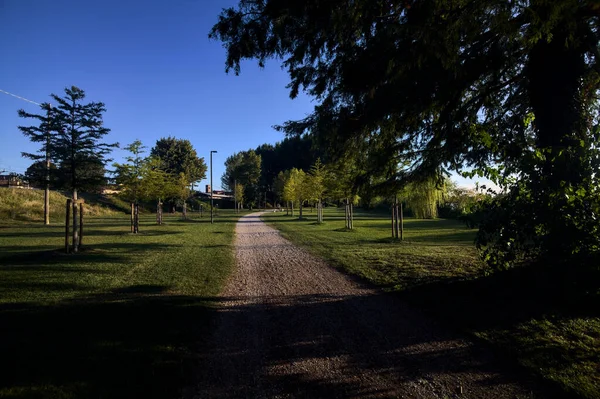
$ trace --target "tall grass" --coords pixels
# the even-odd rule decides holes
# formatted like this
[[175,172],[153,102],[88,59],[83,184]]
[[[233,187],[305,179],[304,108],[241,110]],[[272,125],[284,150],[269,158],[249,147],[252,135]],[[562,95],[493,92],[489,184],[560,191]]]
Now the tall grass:
[[[0,188],[0,219],[26,220],[30,221],[43,220],[44,216],[44,190],[36,190],[13,188]],[[61,220],[65,218],[67,196],[52,190],[50,193],[50,215],[52,220]],[[88,216],[111,216],[119,213],[109,207],[93,203],[84,203],[84,214]]]

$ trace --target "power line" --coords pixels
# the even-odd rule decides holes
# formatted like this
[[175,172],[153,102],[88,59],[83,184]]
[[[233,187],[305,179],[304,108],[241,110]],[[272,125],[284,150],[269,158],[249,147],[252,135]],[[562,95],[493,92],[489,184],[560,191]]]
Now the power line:
[[30,103],[40,106],[41,104],[31,100],[25,98],[14,94],[1,89],[0,88],[0,92],[1,92],[14,97]]

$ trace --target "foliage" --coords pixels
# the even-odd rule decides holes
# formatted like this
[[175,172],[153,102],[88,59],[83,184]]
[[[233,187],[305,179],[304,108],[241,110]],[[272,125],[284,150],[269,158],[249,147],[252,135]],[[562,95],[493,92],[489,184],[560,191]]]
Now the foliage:
[[237,183],[235,187],[235,201],[238,203],[243,203],[244,199],[244,187],[242,184],[238,183]]
[[227,159],[225,163],[226,170],[222,178],[222,184],[225,189],[233,188],[235,181],[245,186],[249,186],[256,185],[260,179],[262,157],[252,150],[237,152],[229,157]]
[[188,185],[197,181],[204,179],[206,176],[207,167],[202,157],[198,157],[196,151],[189,140],[183,139],[177,139],[174,137],[160,138],[151,150],[150,155],[161,162],[160,168],[166,172],[174,176],[178,176],[183,172],[186,176]]
[[[504,249],[517,239],[519,251],[565,257],[581,251],[596,251],[600,239],[592,225],[597,204],[594,179],[598,174],[596,117],[600,80],[598,72],[599,13],[596,3],[576,0],[515,2],[444,0],[408,2],[402,0],[314,1],[293,3],[270,1],[240,1],[239,6],[223,10],[209,36],[222,41],[227,49],[226,69],[239,73],[242,59],[256,59],[262,66],[268,58],[280,58],[290,77],[290,95],[295,98],[301,89],[318,100],[313,113],[302,120],[287,122],[279,128],[289,134],[309,134],[336,159],[354,151],[364,143],[377,149],[379,162],[374,162],[368,175],[384,176],[391,185],[435,175],[440,167],[453,169],[470,166],[489,178],[503,180],[517,175],[522,183],[507,188],[509,205],[516,208],[485,229],[492,240],[480,242],[502,262]],[[389,165],[408,161],[408,167],[388,175]],[[524,216],[534,211],[531,219]]]
[[135,140],[134,142],[126,146],[125,150],[129,151],[131,155],[125,156],[126,164],[113,163],[116,184],[122,187],[121,195],[130,202],[136,202],[141,198],[142,194],[141,190],[142,182],[142,176],[145,160],[142,156],[146,147],[142,143],[140,140]]
[[46,187],[47,177],[49,177],[50,188],[53,189],[57,188],[59,185],[57,181],[57,168],[54,163],[50,163],[50,174],[46,166],[46,161],[39,160],[34,162],[29,166],[25,172],[24,177],[29,183],[32,187],[41,188]]
[[438,180],[431,178],[423,181],[415,181],[408,184],[399,195],[401,200],[406,202],[415,217],[421,219],[432,219],[438,217],[438,205],[442,202],[446,181],[442,180],[442,184],[440,187]]
[[[56,181],[60,188],[70,189],[74,191],[74,197],[77,190],[95,191],[106,183],[104,164],[108,161],[105,157],[117,144],[108,144],[100,141],[110,130],[103,125],[102,115],[106,110],[104,104],[100,102],[81,103],[85,98],[85,91],[73,86],[65,89],[65,98],[51,93],[51,97],[59,104],[51,108],[49,104],[42,104],[41,108],[47,112],[47,116],[42,116],[19,111],[20,117],[37,119],[41,121],[40,126],[18,127],[22,132],[34,142],[45,142],[49,157],[58,167],[50,170],[55,173],[51,180]],[[23,155],[33,159],[41,159],[42,155],[25,154]],[[46,131],[51,133],[45,137]]]

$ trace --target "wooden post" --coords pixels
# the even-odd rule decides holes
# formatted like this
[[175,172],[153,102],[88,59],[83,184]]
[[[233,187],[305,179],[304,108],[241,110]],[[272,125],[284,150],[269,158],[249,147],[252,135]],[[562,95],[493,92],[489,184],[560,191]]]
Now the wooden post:
[[396,215],[395,222],[395,237],[398,238],[399,238],[399,206],[397,202],[395,204],[396,212],[395,210]]
[[134,231],[132,231],[136,234],[139,233],[139,204],[136,202],[134,205],[134,216],[133,214],[134,219],[133,222],[134,226]]
[[400,202],[400,235],[400,239],[403,240],[403,209],[402,202]]
[[83,245],[82,244],[83,234],[83,202],[82,200],[79,204],[79,246]]
[[72,199],[67,199],[66,204],[66,213],[65,234],[65,252],[69,254],[69,238],[70,234],[69,230],[70,224],[70,211],[72,203]]
[[392,214],[391,222],[392,234],[392,238],[396,238],[395,235],[395,226],[396,210],[395,203],[393,203],[391,208]]
[[78,203],[77,194],[75,190],[74,189],[73,208],[73,231],[72,248],[73,252],[78,252],[79,248],[79,233],[78,224],[79,220],[78,215],[78,208],[77,210]]

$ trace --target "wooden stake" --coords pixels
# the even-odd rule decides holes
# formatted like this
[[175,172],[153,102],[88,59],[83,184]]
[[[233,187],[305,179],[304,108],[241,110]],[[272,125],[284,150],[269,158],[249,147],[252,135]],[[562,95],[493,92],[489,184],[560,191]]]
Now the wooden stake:
[[83,245],[82,244],[83,232],[83,202],[80,202],[79,205],[79,246]]
[[69,238],[70,234],[69,230],[70,224],[70,212],[72,201],[71,199],[67,199],[66,204],[66,213],[65,234],[65,252],[69,254]]
[[400,239],[403,240],[403,207],[401,202],[400,205]]

